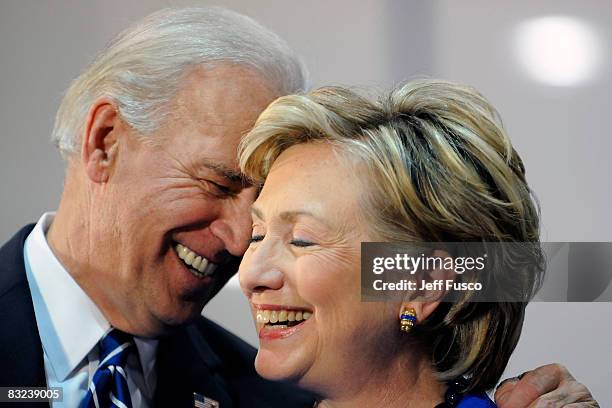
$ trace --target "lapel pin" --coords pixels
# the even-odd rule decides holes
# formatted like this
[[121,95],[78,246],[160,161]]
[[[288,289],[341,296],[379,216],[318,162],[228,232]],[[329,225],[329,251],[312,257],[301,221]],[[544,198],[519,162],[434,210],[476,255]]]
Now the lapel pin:
[[216,401],[203,395],[196,393],[194,393],[194,408],[220,408],[220,404]]

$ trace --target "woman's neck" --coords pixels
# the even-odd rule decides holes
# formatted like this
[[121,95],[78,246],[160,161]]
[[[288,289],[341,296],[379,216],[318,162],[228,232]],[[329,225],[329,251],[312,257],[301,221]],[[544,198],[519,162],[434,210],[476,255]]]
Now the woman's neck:
[[364,381],[347,378],[349,384],[359,384],[358,388],[346,384],[337,392],[332,392],[322,398],[316,406],[318,408],[346,408],[383,406],[387,408],[404,408],[408,407],[415,408],[431,408],[444,401],[445,386],[438,381],[430,364],[422,360],[417,363],[409,364],[399,361],[377,372],[372,371],[365,374],[368,378]]

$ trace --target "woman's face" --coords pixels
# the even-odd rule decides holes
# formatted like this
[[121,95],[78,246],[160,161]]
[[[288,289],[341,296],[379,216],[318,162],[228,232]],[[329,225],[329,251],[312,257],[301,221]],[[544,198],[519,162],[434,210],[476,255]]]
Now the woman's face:
[[338,381],[354,382],[354,370],[373,369],[373,361],[384,362],[389,348],[384,345],[393,338],[397,328],[396,310],[381,303],[361,303],[360,298],[360,242],[374,240],[368,231],[360,205],[360,198],[364,193],[356,167],[337,157],[329,143],[295,145],[281,154],[274,163],[260,195],[252,207],[253,223],[253,238],[239,269],[241,286],[250,302],[260,340],[260,346],[255,365],[259,374],[270,379],[295,381],[308,388],[321,391],[322,384],[337,385]]

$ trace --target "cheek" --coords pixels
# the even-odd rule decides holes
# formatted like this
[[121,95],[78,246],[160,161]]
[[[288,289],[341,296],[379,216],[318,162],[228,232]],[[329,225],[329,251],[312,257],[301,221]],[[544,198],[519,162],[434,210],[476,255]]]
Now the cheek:
[[143,184],[144,188],[136,191],[130,191],[124,200],[123,222],[125,226],[133,230],[132,233],[137,235],[149,243],[153,241],[157,242],[166,234],[176,229],[207,223],[217,216],[216,201],[208,197],[199,189],[192,187],[175,186],[158,181],[154,183]]
[[393,313],[390,308],[390,304],[382,303],[361,302],[359,262],[331,256],[324,256],[298,262],[296,286],[300,296],[314,306],[318,333],[319,353],[331,352],[337,358],[341,359],[345,357],[350,361],[355,358],[355,353],[360,354],[368,353],[381,338],[389,337],[389,327],[393,325]]
[[314,256],[310,259],[300,260],[297,265],[297,271],[296,288],[301,298],[312,305],[315,310],[315,318],[321,342],[320,346],[328,344],[331,348],[335,348],[334,344],[344,341],[348,337],[353,336],[354,332],[359,329],[359,321],[358,311],[360,307],[360,278],[357,264],[332,256]]
[[318,254],[305,256],[296,262],[296,287],[301,296],[316,307],[322,307],[327,305],[339,307],[343,303],[355,303],[360,301],[360,280],[359,263],[351,257],[342,257],[331,254]]
[[153,217],[157,217],[157,206],[161,204],[156,197],[154,184],[149,180],[137,178],[127,182],[117,183],[113,193],[113,199],[106,202],[114,202],[116,206],[114,215],[118,229],[125,230],[130,234],[139,234],[140,227],[147,227],[151,222]]

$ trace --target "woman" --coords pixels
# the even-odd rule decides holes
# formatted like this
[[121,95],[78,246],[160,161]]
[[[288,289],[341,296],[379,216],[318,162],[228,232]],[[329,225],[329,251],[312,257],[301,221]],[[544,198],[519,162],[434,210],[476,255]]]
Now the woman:
[[[323,88],[305,95],[281,97],[265,110],[241,146],[240,163],[244,173],[264,185],[253,207],[253,236],[240,268],[240,283],[251,304],[261,344],[255,363],[259,375],[272,380],[290,380],[319,396],[318,407],[374,407],[495,406],[484,393],[497,383],[517,342],[525,310],[525,302],[469,302],[470,293],[443,304],[438,298],[420,302],[407,295],[403,300],[373,303],[360,302],[360,246],[363,241],[420,242],[510,241],[535,243],[534,266],[539,258],[539,219],[526,182],[523,164],[504,131],[495,110],[474,89],[441,81],[425,80],[402,85],[376,104],[344,88]],[[512,284],[528,297],[538,283],[538,272],[517,276]],[[466,272],[454,279],[469,280],[475,277]],[[494,289],[501,293],[505,289],[499,285]]]

